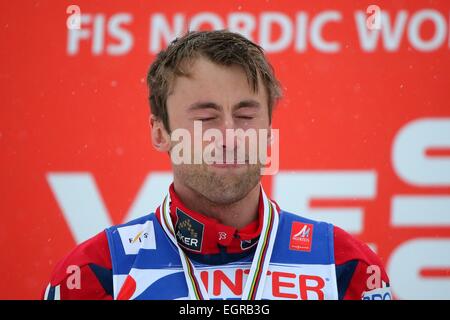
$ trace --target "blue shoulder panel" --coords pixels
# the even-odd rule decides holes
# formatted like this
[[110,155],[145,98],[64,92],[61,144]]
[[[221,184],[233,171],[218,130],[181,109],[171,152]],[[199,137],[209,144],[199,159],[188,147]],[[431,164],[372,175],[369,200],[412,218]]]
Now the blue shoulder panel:
[[[304,217],[284,211],[280,211],[280,220],[276,240],[273,251],[271,262],[275,263],[304,264],[334,264],[334,250],[333,225],[325,222],[321,222],[304,218]],[[311,251],[306,251],[290,250],[291,233],[293,222],[299,222],[312,225],[313,227],[311,237]]]
[[[113,274],[128,274],[131,268],[142,268],[140,269],[154,268],[181,267],[181,262],[179,257],[177,248],[172,243],[163,230],[154,213],[153,213],[121,225],[113,226],[105,230],[107,235],[110,250],[113,269]],[[143,225],[149,223],[152,225],[151,234],[145,235],[150,238],[152,248],[147,248],[136,243],[135,250],[126,252],[125,246],[129,247],[132,246],[131,242],[139,237],[139,225]],[[130,238],[122,239],[124,233],[130,235]],[[140,250],[145,250],[145,254],[138,254]]]

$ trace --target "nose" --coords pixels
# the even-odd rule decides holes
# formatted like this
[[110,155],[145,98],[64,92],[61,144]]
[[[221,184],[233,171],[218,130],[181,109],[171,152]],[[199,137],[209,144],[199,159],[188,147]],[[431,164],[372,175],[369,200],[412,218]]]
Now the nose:
[[234,121],[232,116],[225,116],[221,124],[219,129],[222,135],[223,139],[219,143],[218,148],[222,148],[224,152],[232,152],[237,148],[239,141],[238,137],[234,134],[235,132],[235,121]]

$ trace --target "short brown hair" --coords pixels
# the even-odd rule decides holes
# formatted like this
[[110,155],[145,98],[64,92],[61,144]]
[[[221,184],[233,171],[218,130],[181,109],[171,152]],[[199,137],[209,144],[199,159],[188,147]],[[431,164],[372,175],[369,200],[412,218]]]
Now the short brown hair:
[[200,57],[204,57],[215,63],[226,66],[235,65],[241,66],[245,71],[249,85],[254,92],[258,92],[258,76],[261,77],[268,95],[269,118],[271,122],[273,108],[277,100],[281,98],[281,92],[280,85],[274,74],[274,70],[265,56],[262,48],[239,34],[223,30],[215,31],[191,31],[171,42],[167,48],[159,53],[151,66],[147,76],[147,82],[149,89],[149,101],[152,114],[162,120],[166,130],[170,132],[169,122],[166,102],[169,91],[175,77],[189,74],[182,69],[186,61]]

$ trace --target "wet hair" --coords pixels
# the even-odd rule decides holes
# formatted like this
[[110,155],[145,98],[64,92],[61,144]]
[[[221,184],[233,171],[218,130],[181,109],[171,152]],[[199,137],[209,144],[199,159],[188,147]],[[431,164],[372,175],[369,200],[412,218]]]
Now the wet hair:
[[258,79],[261,79],[268,96],[268,104],[269,118],[271,122],[273,107],[281,97],[281,91],[279,82],[275,76],[273,68],[268,61],[261,47],[239,34],[224,30],[214,31],[191,31],[171,42],[166,49],[161,51],[151,65],[147,78],[147,83],[149,90],[149,101],[152,114],[163,122],[165,129],[170,132],[169,122],[166,102],[175,78],[179,76],[189,76],[189,63],[202,56],[219,65],[228,66],[235,65],[240,66],[244,70],[250,87],[254,92],[258,92]]

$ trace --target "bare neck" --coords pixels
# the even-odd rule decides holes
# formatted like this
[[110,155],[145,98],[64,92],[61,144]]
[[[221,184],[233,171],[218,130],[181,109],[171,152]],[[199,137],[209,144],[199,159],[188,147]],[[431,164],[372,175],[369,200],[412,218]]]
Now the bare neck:
[[239,230],[258,218],[258,213],[260,190],[260,184],[257,184],[245,197],[238,201],[227,205],[224,205],[213,203],[197,192],[174,179],[174,188],[177,195],[186,207],[192,210],[217,220],[222,224],[233,227]]

